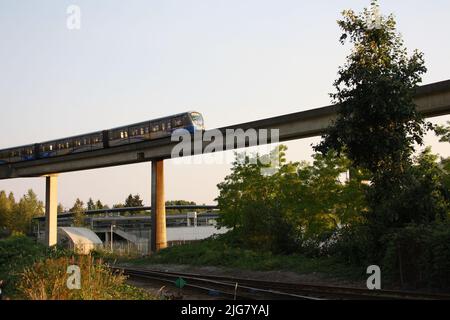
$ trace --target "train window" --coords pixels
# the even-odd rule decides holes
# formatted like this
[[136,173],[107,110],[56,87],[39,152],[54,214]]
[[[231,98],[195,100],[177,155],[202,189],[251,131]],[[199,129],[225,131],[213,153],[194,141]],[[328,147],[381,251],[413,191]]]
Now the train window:
[[140,135],[144,135],[144,129],[142,126],[140,129]]
[[163,121],[161,124],[161,130],[164,131],[165,131],[165,124]]
[[154,123],[152,126],[152,132],[156,132],[160,130],[159,128],[159,124],[158,123]]
[[50,144],[49,147],[49,151],[52,151],[53,149],[53,145]]
[[173,120],[174,125],[172,126],[177,127],[182,126],[182,118],[178,117]]
[[145,133],[148,134],[149,132],[149,127],[145,127]]
[[169,120],[167,123],[167,129],[170,130],[171,128],[171,123]]
[[122,130],[120,133],[120,138],[123,139],[124,137],[124,133]]

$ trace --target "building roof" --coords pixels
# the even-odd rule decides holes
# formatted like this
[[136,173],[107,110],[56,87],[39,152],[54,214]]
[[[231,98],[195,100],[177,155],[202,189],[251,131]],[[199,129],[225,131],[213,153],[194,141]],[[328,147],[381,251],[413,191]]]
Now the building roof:
[[96,245],[97,244],[102,244],[102,240],[91,230],[86,228],[76,227],[58,227],[58,230],[65,234],[73,243],[77,245],[92,244]]

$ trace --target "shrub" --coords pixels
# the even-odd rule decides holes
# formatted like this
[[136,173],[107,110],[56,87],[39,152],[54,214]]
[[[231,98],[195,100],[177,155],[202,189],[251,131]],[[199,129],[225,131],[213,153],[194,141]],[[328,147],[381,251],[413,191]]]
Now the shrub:
[[427,287],[450,288],[450,223],[440,223],[438,222],[430,225],[410,224],[404,228],[392,231],[385,239],[387,246],[385,255],[383,261],[383,269],[390,278],[404,286],[417,287]]
[[335,256],[343,260],[348,264],[355,265],[368,265],[374,263],[370,259],[370,252],[373,252],[373,240],[372,242],[368,231],[368,227],[364,225],[358,225],[356,226],[348,226],[338,230],[323,251],[330,255]]
[[[38,261],[31,267],[26,268],[21,275],[20,283],[18,287],[24,298],[35,300],[100,300],[123,299],[148,299],[152,297],[143,291],[126,285],[125,283],[126,277],[121,274],[114,274],[100,259],[96,262],[94,258],[90,256],[78,256],[76,257],[62,257],[55,259],[47,259],[44,261]],[[68,274],[66,273],[68,265],[77,265],[80,269],[81,275],[81,289],[69,289],[67,285]]]

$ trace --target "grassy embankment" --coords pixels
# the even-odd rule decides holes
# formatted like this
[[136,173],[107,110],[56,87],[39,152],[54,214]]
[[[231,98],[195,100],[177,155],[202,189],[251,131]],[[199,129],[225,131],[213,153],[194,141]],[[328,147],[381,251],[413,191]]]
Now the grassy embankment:
[[[131,300],[154,299],[151,295],[140,289],[125,284],[126,277],[111,272],[100,259],[95,259],[91,256],[77,256],[70,252],[56,248],[50,249],[36,243],[32,239],[22,236],[14,236],[7,239],[0,240],[0,279],[5,282],[3,290],[4,298],[15,299],[32,299],[43,300],[47,299],[68,300],[103,300],[116,299]],[[69,290],[67,284],[68,275],[67,270],[68,265],[79,265],[81,273],[81,289]]]
[[178,264],[198,266],[214,266],[247,270],[267,271],[274,270],[290,271],[302,274],[313,273],[320,273],[325,276],[353,280],[357,280],[365,278],[365,269],[347,265],[335,258],[331,257],[312,258],[301,255],[287,255],[275,254],[265,251],[259,251],[239,248],[228,243],[225,237],[220,237],[213,239],[209,239],[189,244],[176,246],[162,250],[153,256],[131,259],[118,259],[119,262],[126,262],[138,266],[153,264]]

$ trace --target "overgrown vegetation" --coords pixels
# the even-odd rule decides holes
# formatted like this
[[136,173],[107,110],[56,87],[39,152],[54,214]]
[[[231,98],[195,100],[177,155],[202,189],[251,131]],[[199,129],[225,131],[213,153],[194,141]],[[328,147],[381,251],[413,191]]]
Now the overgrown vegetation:
[[[154,297],[139,289],[130,286],[125,283],[125,277],[119,274],[113,274],[101,260],[96,260],[91,256],[77,256],[70,252],[60,248],[48,248],[22,235],[15,235],[9,238],[0,240],[0,279],[5,281],[3,292],[4,296],[14,299],[130,299],[153,299]],[[68,276],[67,267],[73,264],[79,265],[81,273],[81,290],[68,290],[66,283]]]
[[238,238],[246,239],[241,244],[251,248],[269,250],[276,253],[291,253],[298,252],[299,248],[316,253],[321,251],[320,244],[334,233],[339,226],[358,222],[362,220],[362,213],[366,207],[364,197],[365,184],[360,183],[365,176],[359,172],[353,172],[353,179],[345,183],[340,182],[340,176],[348,171],[349,163],[347,159],[337,157],[332,152],[324,156],[315,154],[313,164],[286,162],[284,155],[286,146],[278,147],[280,168],[274,175],[265,175],[260,171],[268,165],[261,163],[259,156],[252,162],[248,156],[243,161],[237,160],[233,163],[232,172],[224,181],[218,185],[220,194],[217,199],[221,214],[219,222],[220,226],[231,228]]
[[39,260],[51,257],[56,257],[67,254],[64,250],[56,250],[50,249],[36,242],[30,238],[19,234],[16,234],[6,239],[0,240],[0,279],[5,281],[4,295],[13,296],[17,295],[17,287],[22,270],[32,265]]
[[269,251],[264,251],[248,248],[234,242],[237,240],[232,233],[229,233],[189,244],[176,246],[162,250],[156,254],[149,257],[135,259],[126,261],[128,263],[132,263],[136,265],[153,264],[180,264],[200,266],[213,266],[235,268],[245,270],[257,270],[261,271],[280,270],[291,271],[301,273],[322,273],[327,276],[332,276],[340,278],[362,280],[365,273],[365,269],[357,266],[348,266],[338,259],[331,257],[308,257],[303,254],[276,254]]
[[[103,263],[101,259],[97,261],[91,256],[77,256],[75,257],[62,257],[55,259],[48,259],[36,262],[32,266],[27,268],[22,272],[18,288],[20,292],[26,299],[39,300],[138,300],[153,298],[143,290],[137,289],[125,284],[126,277],[121,274],[115,274],[107,267]],[[80,289],[69,289],[67,285],[68,276],[66,272],[69,265],[75,265],[80,268],[81,282]]]

